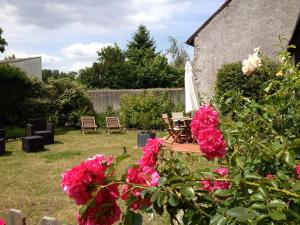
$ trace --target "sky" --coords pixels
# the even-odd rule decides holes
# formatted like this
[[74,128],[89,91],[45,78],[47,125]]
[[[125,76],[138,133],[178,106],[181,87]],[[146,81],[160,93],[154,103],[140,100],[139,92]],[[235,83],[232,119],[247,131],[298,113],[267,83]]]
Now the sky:
[[[0,60],[6,56],[15,54],[17,58],[42,56],[42,65],[43,69],[58,69],[64,71],[77,71],[85,67],[90,66],[97,60],[97,51],[116,42],[124,51],[128,42],[140,24],[146,25],[149,30],[151,35],[156,42],[157,50],[163,53],[170,45],[168,41],[168,36],[172,36],[176,38],[179,43],[183,43],[223,4],[224,0],[27,0],[0,0],[1,9],[0,20],[0,26],[3,30],[2,38],[3,36],[8,43],[5,53],[0,55]],[[193,48],[184,44],[188,52],[192,54]]]

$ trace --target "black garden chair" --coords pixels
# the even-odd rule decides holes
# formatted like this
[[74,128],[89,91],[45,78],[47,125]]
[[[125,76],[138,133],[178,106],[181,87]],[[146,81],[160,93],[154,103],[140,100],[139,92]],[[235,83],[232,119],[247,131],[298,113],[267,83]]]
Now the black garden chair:
[[30,119],[29,118],[28,123],[26,126],[26,136],[42,136],[44,139],[44,143],[47,144],[53,144],[54,142],[54,126],[46,121],[46,119],[42,118],[38,118],[40,119]]

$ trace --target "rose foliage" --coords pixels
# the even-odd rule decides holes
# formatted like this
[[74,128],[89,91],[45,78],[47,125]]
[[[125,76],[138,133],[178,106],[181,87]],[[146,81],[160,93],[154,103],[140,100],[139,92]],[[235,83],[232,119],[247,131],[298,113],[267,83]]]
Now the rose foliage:
[[[300,77],[299,66],[291,65],[291,56],[289,52],[280,52],[280,67],[276,74],[262,86],[260,91],[264,93],[259,101],[247,99],[241,95],[240,107],[232,114],[222,117],[217,112],[218,106],[206,105],[201,107],[195,114],[191,124],[192,132],[199,144],[199,153],[176,153],[168,150],[159,139],[149,139],[142,152],[142,157],[119,178],[116,174],[117,165],[124,159],[128,157],[126,151],[115,159],[99,155],[76,166],[64,174],[61,183],[64,190],[69,197],[73,198],[76,204],[81,206],[78,216],[78,223],[84,225],[112,224],[118,221],[122,224],[143,224],[142,213],[154,213],[160,215],[168,215],[170,219],[169,224],[198,224],[202,225],[243,224],[300,224],[300,164],[299,160],[300,140]],[[125,204],[121,211],[118,203],[123,200]],[[245,77],[251,77],[249,70]]]

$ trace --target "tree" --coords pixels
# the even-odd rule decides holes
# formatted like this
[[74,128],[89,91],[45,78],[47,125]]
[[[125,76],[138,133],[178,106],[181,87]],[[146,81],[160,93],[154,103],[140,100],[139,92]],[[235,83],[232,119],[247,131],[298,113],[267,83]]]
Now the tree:
[[104,48],[97,52],[98,56],[98,61],[94,63],[92,67],[88,67],[84,69],[80,70],[78,79],[89,87],[94,88],[107,88],[116,89],[127,88],[131,88],[131,84],[132,82],[131,78],[131,74],[129,66],[125,59],[125,54],[115,42],[114,46],[109,46]]
[[170,36],[167,38],[171,45],[167,50],[166,52],[171,56],[172,60],[172,61],[171,65],[176,68],[184,69],[186,61],[189,59],[188,54],[186,50],[182,44],[179,45],[177,40],[174,37]]
[[146,88],[169,87],[173,87],[174,77],[176,81],[178,73],[170,68],[167,61],[166,57],[158,52],[154,52],[156,48],[154,39],[150,36],[150,32],[144,25],[140,25],[137,30],[134,34],[131,41],[127,45],[126,57],[131,69],[132,75],[134,77],[133,88]]
[[6,40],[5,40],[2,36],[3,31],[1,27],[0,30],[0,51],[2,54],[5,50],[5,47],[7,44]]
[[60,71],[56,69],[55,70],[47,69],[43,69],[42,72],[42,81],[45,83],[47,83],[50,77],[51,78],[55,79],[64,78],[69,78],[74,80],[77,74],[77,73],[72,71],[67,73]]
[[12,59],[16,59],[16,58],[15,54],[10,55],[12,56],[7,56],[3,59],[7,60]]

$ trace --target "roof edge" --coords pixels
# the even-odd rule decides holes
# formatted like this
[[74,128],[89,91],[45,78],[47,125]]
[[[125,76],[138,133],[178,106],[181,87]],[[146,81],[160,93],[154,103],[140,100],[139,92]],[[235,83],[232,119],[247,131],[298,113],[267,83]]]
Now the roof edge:
[[293,32],[289,41],[288,44],[289,45],[293,44],[293,42],[294,42],[297,35],[300,29],[300,10],[298,16],[296,23],[294,27]]
[[0,60],[0,64],[8,63],[12,63],[17,62],[28,60],[40,58],[42,58],[41,56],[38,56],[34,57],[22,58],[8,59]]
[[191,46],[194,46],[194,40],[195,38],[198,34],[200,32],[217,16],[225,7],[227,7],[232,0],[226,0],[217,11],[208,18],[196,31],[185,43]]

